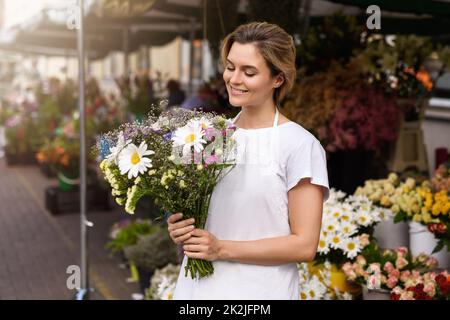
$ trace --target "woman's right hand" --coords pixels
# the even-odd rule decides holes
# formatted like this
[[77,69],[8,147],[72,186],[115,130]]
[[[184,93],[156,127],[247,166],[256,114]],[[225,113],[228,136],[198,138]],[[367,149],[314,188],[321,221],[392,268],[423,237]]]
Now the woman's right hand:
[[168,226],[168,231],[170,236],[174,243],[178,244],[182,243],[191,237],[191,233],[195,228],[194,224],[195,220],[193,218],[181,220],[183,216],[182,213],[175,213],[170,216],[167,220]]

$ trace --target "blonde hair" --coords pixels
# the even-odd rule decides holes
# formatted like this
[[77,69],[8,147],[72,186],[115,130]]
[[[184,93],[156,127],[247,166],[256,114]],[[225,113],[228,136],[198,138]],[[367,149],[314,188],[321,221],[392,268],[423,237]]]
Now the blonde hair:
[[285,96],[293,87],[296,75],[296,70],[295,61],[296,51],[293,38],[287,32],[277,25],[264,22],[254,22],[241,25],[228,35],[224,39],[221,46],[221,62],[225,66],[228,55],[233,43],[237,42],[241,44],[254,43],[266,62],[273,76],[283,75],[284,80],[281,86],[275,89],[273,98],[276,105],[278,106]]

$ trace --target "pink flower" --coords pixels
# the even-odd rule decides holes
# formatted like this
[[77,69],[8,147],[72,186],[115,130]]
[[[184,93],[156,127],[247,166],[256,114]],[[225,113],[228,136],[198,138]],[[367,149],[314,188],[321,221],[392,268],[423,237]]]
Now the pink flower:
[[399,247],[395,250],[398,256],[399,257],[403,257],[408,253],[408,249],[405,247]]
[[392,263],[388,261],[389,262],[386,262],[383,268],[383,270],[387,272],[388,273],[390,273],[395,269]]
[[217,162],[218,161],[218,157],[215,155],[212,155],[208,156],[205,160],[205,164],[206,166]]
[[205,136],[208,141],[214,141],[215,136],[220,136],[221,132],[214,128],[208,128],[206,129],[205,130]]
[[402,257],[398,257],[395,264],[396,264],[396,268],[398,269],[402,269],[403,268],[407,265],[408,265],[408,261],[404,258]]
[[363,248],[367,246],[370,242],[369,241],[369,235],[367,234],[361,234],[359,237],[360,243],[362,247]]
[[391,271],[388,275],[390,277],[394,277],[399,278],[400,276],[400,271],[397,269],[395,269]]
[[436,292],[436,288],[435,283],[430,281],[430,282],[425,283],[423,291],[428,294],[428,295],[432,297],[435,296]]
[[409,278],[411,274],[412,273],[408,270],[401,272],[400,276],[400,280],[403,282],[406,282]]
[[398,278],[396,277],[389,277],[386,283],[387,287],[391,289],[395,287],[398,282]]
[[403,291],[400,296],[400,300],[415,300],[414,297],[414,292],[410,291]]
[[429,268],[435,268],[438,264],[438,263],[437,259],[433,257],[430,257],[426,260],[425,265]]
[[361,266],[365,266],[367,262],[366,263],[366,259],[363,256],[359,255],[356,260],[357,264]]

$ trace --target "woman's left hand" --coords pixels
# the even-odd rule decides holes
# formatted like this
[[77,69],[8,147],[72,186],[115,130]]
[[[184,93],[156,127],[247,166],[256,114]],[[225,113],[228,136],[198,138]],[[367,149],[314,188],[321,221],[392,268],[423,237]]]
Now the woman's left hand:
[[200,259],[211,261],[218,260],[220,259],[220,255],[221,247],[220,242],[214,235],[207,231],[202,229],[194,229],[190,238],[183,243],[183,249],[187,257],[191,258]]

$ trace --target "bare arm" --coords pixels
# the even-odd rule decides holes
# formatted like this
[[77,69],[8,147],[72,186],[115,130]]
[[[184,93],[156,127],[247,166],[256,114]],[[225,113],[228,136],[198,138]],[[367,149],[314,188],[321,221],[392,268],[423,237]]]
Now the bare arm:
[[291,229],[291,234],[287,236],[261,239],[252,241],[240,241],[218,240],[210,233],[204,230],[197,229],[193,231],[191,238],[185,242],[184,249],[188,257],[210,260],[220,260],[237,261],[243,263],[266,265],[277,265],[286,263],[310,261],[314,258],[319,240],[323,205],[323,194],[322,187],[311,184],[309,179],[302,179],[297,185],[289,191],[288,196],[289,218]]

